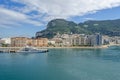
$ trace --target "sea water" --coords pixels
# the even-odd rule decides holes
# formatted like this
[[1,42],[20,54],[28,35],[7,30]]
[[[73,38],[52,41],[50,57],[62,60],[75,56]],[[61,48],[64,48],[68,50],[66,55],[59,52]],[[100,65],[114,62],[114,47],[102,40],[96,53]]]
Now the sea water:
[[116,46],[114,46],[109,48],[103,49],[49,49],[49,52],[47,53],[25,53],[0,53],[0,80],[120,80],[120,47]]

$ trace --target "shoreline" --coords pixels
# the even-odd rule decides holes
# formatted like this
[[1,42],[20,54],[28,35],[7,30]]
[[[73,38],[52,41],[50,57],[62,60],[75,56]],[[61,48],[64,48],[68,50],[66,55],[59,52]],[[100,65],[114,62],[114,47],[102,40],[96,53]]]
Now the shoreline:
[[81,49],[98,49],[102,48],[100,49],[104,48],[108,48],[109,47],[98,46],[96,47],[39,47],[37,48],[41,48],[54,49],[76,49],[74,48]]
[[[95,46],[91,47],[93,46],[85,46],[87,47],[83,46],[79,46],[69,47],[36,47],[34,48],[43,49],[41,48],[45,49],[43,48],[50,49],[61,49],[59,48],[63,49],[61,48],[67,48],[65,49],[70,48],[72,49],[73,48],[86,49],[102,49],[109,48],[111,46],[120,46],[120,44],[110,44],[108,45],[97,46],[93,47]],[[5,49],[12,48],[15,49],[13,48],[17,49],[24,48],[22,47],[0,47],[0,49]]]
[[[40,49],[45,48],[49,49],[56,48],[56,49],[59,48],[57,49],[62,48],[60,49],[65,48],[80,48],[85,49],[83,48],[88,49],[86,48],[91,49],[104,48],[109,48],[106,46],[98,46],[96,47],[34,47],[36,48],[40,48],[38,49],[42,48]],[[20,48],[24,48],[22,47],[0,47],[0,49],[1,49],[14,48],[19,49]]]

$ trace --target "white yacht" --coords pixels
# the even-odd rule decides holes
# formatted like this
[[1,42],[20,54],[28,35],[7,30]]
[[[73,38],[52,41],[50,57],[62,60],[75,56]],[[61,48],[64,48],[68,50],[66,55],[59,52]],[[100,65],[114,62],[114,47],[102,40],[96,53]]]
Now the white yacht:
[[32,47],[27,47],[29,46],[22,48],[16,52],[21,53],[39,53],[48,52],[48,50],[46,49],[39,49]]

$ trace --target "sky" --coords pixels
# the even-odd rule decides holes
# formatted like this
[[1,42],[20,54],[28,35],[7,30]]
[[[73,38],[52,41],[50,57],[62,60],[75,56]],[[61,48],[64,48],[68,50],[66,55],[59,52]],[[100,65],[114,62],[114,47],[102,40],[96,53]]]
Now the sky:
[[0,38],[7,37],[16,37],[21,36],[30,37],[34,37],[36,32],[46,29],[46,26],[49,21],[53,19],[64,19],[78,23],[83,22],[89,20],[109,20],[120,19],[120,0],[0,0]]

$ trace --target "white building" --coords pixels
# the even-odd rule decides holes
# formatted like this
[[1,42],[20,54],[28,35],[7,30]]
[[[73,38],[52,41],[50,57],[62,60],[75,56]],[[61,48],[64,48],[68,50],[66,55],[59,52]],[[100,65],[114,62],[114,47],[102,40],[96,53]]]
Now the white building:
[[105,45],[110,43],[110,39],[109,38],[111,37],[107,36],[102,36],[102,44]]
[[2,38],[1,40],[5,41],[5,44],[11,44],[11,38]]
[[55,44],[55,41],[51,40],[49,40],[48,43],[51,44]]

